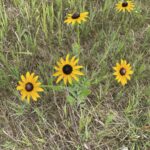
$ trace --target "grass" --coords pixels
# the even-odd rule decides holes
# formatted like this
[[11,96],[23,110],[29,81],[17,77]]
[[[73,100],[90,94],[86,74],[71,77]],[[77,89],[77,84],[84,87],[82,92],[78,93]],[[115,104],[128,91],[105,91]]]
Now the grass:
[[[114,8],[117,1],[109,0],[102,1],[98,0],[94,0],[90,1],[86,0],[51,0],[34,0],[30,1],[24,0],[14,0],[10,1],[4,0],[0,0],[0,95],[1,99],[0,104],[0,149],[5,150],[72,150],[94,150],[98,149],[103,150],[118,150],[124,146],[132,150],[146,150],[150,149],[150,84],[150,23],[149,16],[150,18],[149,0],[143,0],[135,1],[136,6],[136,10],[130,14],[117,13]],[[53,67],[60,57],[65,57],[67,53],[80,56],[80,64],[85,65],[84,72],[86,77],[80,78],[80,83],[76,83],[66,89],[63,84],[55,85],[55,78],[51,77],[54,72]],[[28,70],[34,72],[39,76],[45,91],[38,102],[31,102],[30,105],[20,100],[19,93],[15,90],[21,74],[25,74]],[[134,73],[131,80],[124,88],[115,81],[112,68],[121,58],[127,60],[133,67]],[[76,10],[85,11],[89,11],[89,20],[78,28],[65,25],[63,22],[67,13],[71,12]]]

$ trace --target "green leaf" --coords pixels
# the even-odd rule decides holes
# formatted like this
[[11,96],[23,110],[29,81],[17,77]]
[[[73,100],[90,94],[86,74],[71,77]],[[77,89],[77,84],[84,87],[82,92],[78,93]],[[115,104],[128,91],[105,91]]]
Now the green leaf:
[[75,99],[70,95],[67,96],[67,101],[70,105],[74,105],[75,103]]

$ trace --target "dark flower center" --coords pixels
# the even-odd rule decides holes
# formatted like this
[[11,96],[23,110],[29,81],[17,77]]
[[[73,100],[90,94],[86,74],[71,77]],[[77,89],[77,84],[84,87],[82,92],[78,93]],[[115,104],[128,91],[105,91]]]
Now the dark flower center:
[[68,75],[72,73],[73,69],[71,65],[67,64],[63,67],[62,71],[63,69],[63,73]]
[[80,17],[80,13],[77,12],[72,15],[72,19],[76,19]]
[[122,5],[122,7],[127,7],[128,6],[128,2],[123,2]]
[[28,82],[25,86],[26,91],[28,91],[28,92],[32,91],[34,87],[32,83]]
[[120,71],[120,73],[122,76],[126,74],[126,69],[125,68],[121,68]]

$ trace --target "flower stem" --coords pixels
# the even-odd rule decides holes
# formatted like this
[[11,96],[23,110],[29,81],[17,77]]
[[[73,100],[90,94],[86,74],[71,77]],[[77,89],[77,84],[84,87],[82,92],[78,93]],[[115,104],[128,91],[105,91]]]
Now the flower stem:
[[77,41],[79,46],[78,51],[78,56],[80,53],[80,35],[79,24],[77,27]]

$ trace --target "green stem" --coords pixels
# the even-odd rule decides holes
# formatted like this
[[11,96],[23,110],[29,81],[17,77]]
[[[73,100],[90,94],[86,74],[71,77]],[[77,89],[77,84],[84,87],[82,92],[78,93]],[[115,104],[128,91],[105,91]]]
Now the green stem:
[[78,52],[78,56],[80,53],[80,35],[79,24],[77,27],[77,40],[79,47]]
[[80,44],[80,35],[79,26],[77,26],[77,36],[78,44]]
[[[47,88],[52,88],[52,89],[56,86],[50,85],[43,85],[40,87]],[[58,86],[58,85],[55,87],[62,88],[63,90],[64,86]]]

